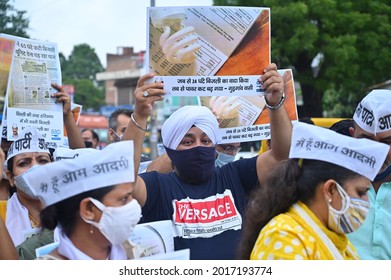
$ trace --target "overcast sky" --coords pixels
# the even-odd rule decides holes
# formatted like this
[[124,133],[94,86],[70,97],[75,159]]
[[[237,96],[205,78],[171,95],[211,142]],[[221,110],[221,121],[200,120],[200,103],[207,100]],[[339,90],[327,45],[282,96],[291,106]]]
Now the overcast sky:
[[[104,67],[106,66],[106,53],[117,53],[117,47],[134,47],[134,51],[138,52],[146,49],[146,8],[151,5],[151,1],[147,0],[11,0],[10,3],[18,10],[23,10],[27,11],[27,16],[30,20],[30,29],[27,31],[31,38],[46,41],[54,42],[58,44],[58,49],[68,58],[74,46],[79,44],[86,43],[94,48]],[[211,0],[155,0],[155,6],[210,6],[214,2]]]

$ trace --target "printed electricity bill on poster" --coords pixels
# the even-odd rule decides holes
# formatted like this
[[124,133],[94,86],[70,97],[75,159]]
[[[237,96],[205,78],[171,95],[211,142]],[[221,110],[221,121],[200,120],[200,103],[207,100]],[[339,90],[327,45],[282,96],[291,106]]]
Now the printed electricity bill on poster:
[[10,36],[15,42],[10,74],[6,96],[7,139],[11,141],[18,136],[18,131],[30,126],[35,126],[40,130],[48,143],[55,145],[63,140],[64,131],[63,124],[62,104],[54,102],[57,100],[50,95],[58,91],[51,87],[51,83],[61,84],[61,71],[57,46],[55,43],[27,39],[18,37]]
[[[222,143],[255,141],[270,138],[270,122],[265,105],[264,93],[257,79],[262,75],[264,68],[270,64],[270,9],[259,7],[228,7],[209,6],[205,7],[154,7],[148,8],[148,38],[147,43],[148,71],[155,72],[158,76],[151,81],[162,78],[168,99],[172,96],[198,96],[199,105],[209,107],[218,118],[222,135]],[[290,69],[280,71],[287,83],[285,106],[288,110],[291,120],[297,120],[297,114],[292,73]]]

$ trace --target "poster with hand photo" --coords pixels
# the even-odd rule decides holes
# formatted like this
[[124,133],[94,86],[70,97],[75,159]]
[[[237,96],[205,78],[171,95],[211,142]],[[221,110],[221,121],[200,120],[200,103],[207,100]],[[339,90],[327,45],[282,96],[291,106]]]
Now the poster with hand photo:
[[259,7],[237,7],[200,6],[196,7],[148,7],[148,22],[147,26],[148,38],[147,42],[148,68],[160,76],[182,76],[247,75],[261,74],[263,70],[270,62],[270,9]]
[[[163,80],[167,99],[171,96],[197,96],[199,105],[208,107],[215,115],[219,122],[223,143],[230,143],[234,138],[238,142],[245,142],[266,139],[270,138],[269,120],[265,104],[264,92],[258,79],[263,74],[263,70],[270,64],[270,9],[261,7],[229,7],[210,6],[206,7],[152,7],[148,9],[148,46],[147,50],[148,64],[147,68],[150,72],[154,72]],[[293,84],[285,86],[289,88],[284,106],[290,110],[289,115],[292,120],[297,120],[297,112]],[[288,69],[281,70],[280,74],[290,75],[293,81],[292,72]]]

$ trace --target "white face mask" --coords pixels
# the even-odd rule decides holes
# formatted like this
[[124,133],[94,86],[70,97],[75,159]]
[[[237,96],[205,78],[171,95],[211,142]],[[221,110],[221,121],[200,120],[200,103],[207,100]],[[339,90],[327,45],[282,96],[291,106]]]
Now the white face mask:
[[85,222],[93,225],[98,228],[103,235],[114,245],[120,244],[128,239],[131,235],[135,227],[139,221],[141,217],[141,208],[138,202],[134,199],[130,202],[122,206],[116,207],[112,207],[106,206],[99,201],[93,198],[89,198],[92,203],[99,209],[103,212],[99,223],[82,218]]
[[114,142],[117,142],[122,141],[123,135],[124,134],[119,135],[116,133],[117,132],[113,130],[114,133],[117,138],[114,138]]
[[25,193],[32,198],[37,198],[32,192],[25,181],[23,176],[28,173],[42,167],[42,165],[36,164],[32,166],[27,170],[21,174],[17,176],[14,177],[14,183],[18,190],[20,190]]
[[331,201],[329,201],[328,209],[329,209],[328,227],[332,230],[340,234],[347,234],[352,232],[358,229],[364,222],[370,207],[370,203],[364,200],[356,198],[351,198],[337,182],[337,189],[342,199],[342,206],[341,210],[334,209],[331,205]]

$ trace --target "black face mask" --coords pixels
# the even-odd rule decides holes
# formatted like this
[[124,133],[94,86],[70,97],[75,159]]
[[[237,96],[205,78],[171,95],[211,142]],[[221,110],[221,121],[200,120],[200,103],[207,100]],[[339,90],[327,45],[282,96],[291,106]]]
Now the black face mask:
[[210,179],[213,174],[215,170],[216,151],[215,147],[208,147],[198,146],[193,148],[184,150],[173,150],[166,147],[165,148],[169,157],[173,163],[180,178],[184,181],[191,184],[200,184],[205,182]]
[[90,141],[84,141],[86,148],[92,148],[92,142]]

